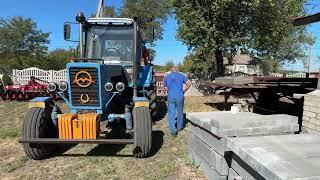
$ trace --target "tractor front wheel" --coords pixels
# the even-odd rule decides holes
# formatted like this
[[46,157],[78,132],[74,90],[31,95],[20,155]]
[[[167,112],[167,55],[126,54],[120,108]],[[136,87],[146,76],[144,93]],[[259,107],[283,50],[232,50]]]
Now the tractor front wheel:
[[[24,119],[22,130],[22,134],[23,138],[31,139],[44,138],[57,138],[58,134],[56,129],[52,121],[51,116],[51,110],[49,110],[42,108],[33,108],[31,109],[30,109],[25,120]],[[36,144],[26,143],[24,144],[23,145],[24,149],[28,157],[35,160],[39,160],[44,159],[50,157],[54,154],[57,147],[56,145],[50,144]]]
[[134,148],[133,153],[135,157],[139,158],[143,158],[147,157],[150,153],[151,148],[152,144],[152,121],[149,109],[150,108],[144,107],[133,108],[134,131]]

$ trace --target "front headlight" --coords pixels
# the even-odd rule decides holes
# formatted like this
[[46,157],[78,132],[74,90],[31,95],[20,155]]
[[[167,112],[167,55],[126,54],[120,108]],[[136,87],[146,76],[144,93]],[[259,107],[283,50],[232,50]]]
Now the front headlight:
[[62,81],[59,85],[59,90],[62,91],[66,91],[68,88],[68,84],[67,83],[63,81],[63,83]]
[[104,86],[105,90],[109,92],[113,90],[113,84],[109,82],[107,82]]
[[120,92],[122,92],[125,88],[125,84],[122,82],[118,82],[116,85],[116,90]]
[[58,86],[54,83],[52,82],[48,84],[48,89],[51,93],[52,92],[56,91],[57,87]]

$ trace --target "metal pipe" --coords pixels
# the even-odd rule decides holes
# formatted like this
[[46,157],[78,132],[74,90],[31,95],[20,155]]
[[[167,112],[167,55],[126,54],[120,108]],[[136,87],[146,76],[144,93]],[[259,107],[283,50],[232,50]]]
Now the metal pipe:
[[137,45],[138,38],[137,36],[138,34],[137,19],[136,17],[134,18],[133,29],[134,33],[133,42],[134,40],[133,47],[134,60],[133,65],[133,96],[136,97],[137,97],[138,93],[137,92],[137,85],[138,87],[137,83],[138,69],[138,65],[137,48],[138,43]]
[[109,114],[108,117],[108,121],[111,122],[112,122],[117,119],[124,119],[126,122],[126,128],[127,130],[131,130],[133,129],[132,116],[132,115],[128,106],[126,106],[125,109],[125,113],[123,114]]
[[67,139],[49,138],[24,138],[17,141],[20,143],[24,143],[43,144],[76,144],[80,143],[91,144],[132,144],[134,143],[133,139],[91,139],[93,140],[85,139]]
[[83,41],[83,23],[79,23],[80,33],[79,38],[79,42],[80,54],[80,58],[84,58],[84,54]]

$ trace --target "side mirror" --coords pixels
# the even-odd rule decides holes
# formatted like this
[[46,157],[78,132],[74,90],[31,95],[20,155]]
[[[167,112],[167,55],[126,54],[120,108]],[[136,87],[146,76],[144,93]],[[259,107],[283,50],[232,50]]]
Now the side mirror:
[[64,26],[64,40],[70,40],[71,36],[71,25],[69,23],[65,23]]

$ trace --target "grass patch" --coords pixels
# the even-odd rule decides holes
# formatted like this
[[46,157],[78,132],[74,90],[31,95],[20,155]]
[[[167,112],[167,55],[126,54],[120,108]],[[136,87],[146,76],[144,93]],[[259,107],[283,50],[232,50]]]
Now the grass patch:
[[25,164],[28,160],[29,159],[25,156],[20,156],[22,157],[19,157],[13,161],[7,164],[6,165],[3,170],[8,173],[12,172],[24,166]]
[[0,128],[0,139],[4,139],[15,138],[19,137],[21,133],[21,128]]
[[[1,179],[84,179],[168,179],[204,179],[200,171],[198,172],[197,167],[187,158],[187,133],[184,129],[175,139],[170,135],[169,131],[167,117],[155,123],[153,127],[153,152],[151,157],[140,159],[132,157],[132,145],[78,145],[69,150],[62,155],[58,155],[54,157],[40,161],[27,160],[22,145],[17,142],[16,138],[21,136],[21,126],[28,110],[27,102],[0,102],[0,169]],[[187,97],[185,103],[185,112],[210,111],[215,110],[215,106],[209,103],[217,101],[216,97]],[[69,109],[65,103],[58,102],[59,105],[64,113],[68,113]]]

